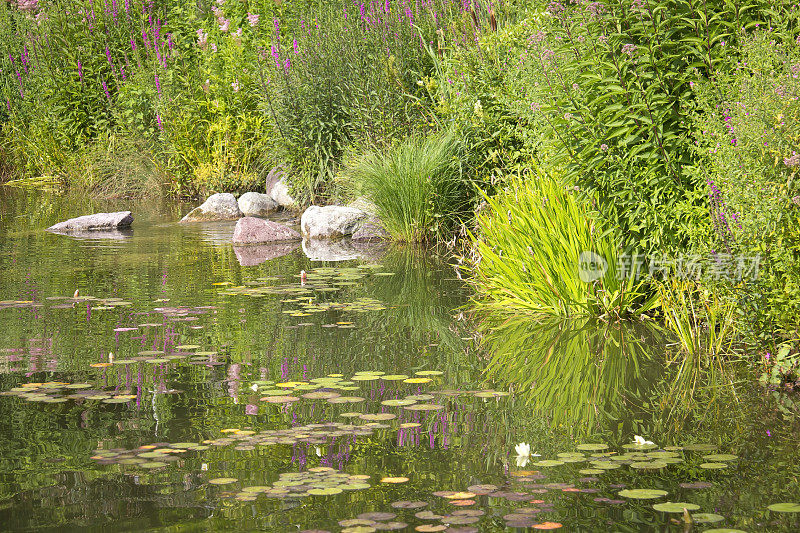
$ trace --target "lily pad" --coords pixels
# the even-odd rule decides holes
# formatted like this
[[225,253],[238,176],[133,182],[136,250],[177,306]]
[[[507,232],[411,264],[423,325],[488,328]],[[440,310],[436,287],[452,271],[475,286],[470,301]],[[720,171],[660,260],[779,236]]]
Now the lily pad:
[[728,467],[728,464],[724,463],[714,462],[707,462],[705,463],[701,463],[698,467],[705,469],[724,469]]
[[731,454],[709,454],[711,455],[706,455],[701,458],[711,462],[723,462],[732,461],[738,458],[738,456]]
[[653,489],[626,489],[620,491],[618,495],[625,498],[634,499],[656,499],[667,495],[668,493],[665,491]]
[[724,520],[724,516],[712,513],[697,513],[691,515],[692,520],[696,523],[715,523]]
[[215,485],[224,485],[233,483],[239,480],[236,478],[229,478],[223,477],[221,478],[215,478],[208,481],[208,483]]
[[589,443],[585,444],[581,444],[575,447],[577,450],[586,451],[600,451],[608,449],[610,447],[606,444],[602,444],[598,443],[596,444]]
[[667,502],[655,504],[651,507],[657,511],[669,513],[681,513],[685,510],[692,511],[700,509],[700,506],[692,503],[680,502]]
[[796,503],[778,503],[767,506],[770,511],[784,513],[796,513],[800,512],[800,504]]

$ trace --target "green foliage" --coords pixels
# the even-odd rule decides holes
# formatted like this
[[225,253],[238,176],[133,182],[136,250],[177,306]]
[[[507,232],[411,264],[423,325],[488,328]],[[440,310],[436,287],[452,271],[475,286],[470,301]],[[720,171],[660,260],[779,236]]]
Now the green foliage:
[[800,93],[800,46],[794,33],[798,17],[798,10],[788,11],[770,28],[739,36],[740,53],[726,61],[714,78],[696,86],[699,106],[694,116],[697,165],[695,170],[709,185],[715,234],[711,246],[725,254],[760,256],[758,277],[726,290],[738,298],[742,310],[741,325],[752,341],[765,342],[773,346],[783,338],[796,336],[800,313],[800,231],[800,190],[796,178],[800,162],[800,105],[797,98]]
[[539,171],[512,181],[509,188],[494,197],[486,197],[488,207],[478,215],[479,235],[474,239],[480,259],[474,269],[479,305],[488,309],[523,311],[539,314],[567,317],[582,316],[614,316],[637,315],[648,310],[656,301],[646,297],[644,283],[632,275],[623,278],[619,266],[624,265],[616,234],[605,230],[601,222],[573,192],[545,172]]
[[[267,108],[273,114],[279,133],[279,145],[286,162],[299,172],[302,182],[295,184],[303,197],[327,196],[330,183],[349,145],[387,147],[393,139],[428,130],[433,126],[431,104],[418,80],[432,71],[434,64],[426,43],[436,37],[437,23],[433,14],[437,13],[442,24],[460,14],[460,4],[451,0],[437,0],[423,6],[411,4],[407,9],[398,2],[365,5],[346,3],[343,7],[322,3],[314,12],[315,22],[301,22],[300,27],[279,27],[258,60]],[[387,14],[384,9],[385,4],[391,8]]]
[[688,356],[702,358],[714,358],[731,353],[735,335],[734,320],[736,306],[690,280],[672,280],[663,282],[658,285],[660,303],[664,316],[667,329],[677,336],[679,348]]
[[451,132],[431,137],[414,136],[385,153],[376,152],[365,155],[352,170],[352,180],[375,204],[384,227],[395,240],[407,242],[427,242],[446,239],[461,221],[469,216],[474,194],[466,172],[461,163],[462,146]]

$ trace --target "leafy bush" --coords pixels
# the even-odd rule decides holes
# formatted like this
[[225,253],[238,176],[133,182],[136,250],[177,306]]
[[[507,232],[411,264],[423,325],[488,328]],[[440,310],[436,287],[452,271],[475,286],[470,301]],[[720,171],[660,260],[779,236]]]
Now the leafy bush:
[[689,119],[695,99],[691,82],[711,76],[736,47],[738,26],[751,31],[760,18],[767,20],[782,7],[762,0],[745,5],[718,0],[669,0],[662,2],[643,0],[608,0],[601,2],[539,2],[527,19],[500,30],[500,34],[481,36],[476,51],[463,51],[452,63],[444,91],[448,110],[478,138],[476,159],[483,162],[496,183],[514,167],[524,165],[526,157],[533,157],[545,168],[557,170],[591,199],[604,219],[621,229],[624,243],[645,251],[664,251],[687,246],[708,223],[705,181],[694,172]]
[[357,185],[375,204],[382,223],[393,239],[406,242],[428,242],[448,238],[458,224],[469,215],[472,205],[473,191],[460,161],[461,146],[451,132],[432,137],[417,136],[408,139],[386,153],[371,153],[364,156],[353,169],[352,178]]
[[697,85],[700,106],[694,118],[698,173],[707,181],[715,233],[710,246],[717,254],[760,256],[758,278],[736,286],[721,286],[718,290],[726,290],[737,297],[742,310],[741,325],[750,338],[774,346],[784,338],[796,337],[800,311],[800,188],[796,179],[800,163],[800,102],[800,44],[794,31],[800,14],[796,9],[783,12],[784,18],[775,20],[772,27],[739,36],[740,47],[739,54],[729,59],[713,80]]
[[432,130],[436,120],[428,92],[417,82],[435,70],[436,53],[432,51],[445,40],[445,31],[464,14],[464,6],[459,0],[435,0],[421,3],[396,0],[373,1],[367,3],[319,4],[313,13],[314,19],[301,20],[298,28],[275,24],[275,31],[269,46],[265,45],[260,57],[261,75],[265,85],[266,106],[274,116],[279,134],[279,145],[287,163],[303,176],[298,192],[307,197],[329,194],[328,188],[350,144],[386,148],[394,139]]
[[480,258],[474,268],[474,281],[480,307],[502,311],[521,310],[537,314],[567,317],[582,316],[614,316],[637,315],[651,308],[655,300],[646,297],[644,283],[633,276],[624,276],[620,267],[625,265],[616,235],[604,229],[600,220],[577,197],[576,191],[570,191],[545,172],[539,171],[523,179],[515,178],[509,188],[493,197],[487,197],[488,208],[481,211],[478,217],[479,235],[473,240]]

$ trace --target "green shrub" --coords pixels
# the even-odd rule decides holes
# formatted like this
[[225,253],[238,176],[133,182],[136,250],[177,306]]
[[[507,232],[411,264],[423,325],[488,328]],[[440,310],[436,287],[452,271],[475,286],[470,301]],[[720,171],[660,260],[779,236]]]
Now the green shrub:
[[[477,293],[477,303],[480,307],[501,311],[522,311],[537,314],[567,317],[582,316],[615,316],[636,315],[648,310],[655,302],[645,296],[643,283],[633,275],[624,275],[625,258],[619,252],[618,236],[604,229],[600,220],[577,197],[577,192],[569,190],[546,173],[539,170],[528,177],[514,179],[507,190],[486,199],[489,206],[478,215],[478,235],[473,239],[479,258],[474,268],[474,283]],[[635,256],[630,258],[631,264],[635,264]]]
[[722,256],[760,256],[758,277],[736,285],[720,283],[716,288],[738,298],[741,311],[740,326],[752,340],[774,346],[783,339],[797,337],[800,318],[800,185],[796,179],[800,165],[800,46],[796,32],[800,12],[796,9],[783,11],[770,27],[749,34],[739,33],[739,52],[729,58],[713,79],[697,84],[695,90],[699,97],[698,111],[693,117],[697,164],[695,170],[708,184],[714,235],[703,248]]
[[556,170],[594,201],[600,216],[621,229],[623,243],[647,252],[684,248],[709,222],[704,180],[693,171],[694,154],[691,149],[691,114],[696,103],[691,83],[712,75],[737,46],[736,28],[743,27],[750,32],[760,20],[763,24],[790,3],[759,0],[745,5],[722,0],[664,0],[608,0],[600,2],[555,2],[537,2],[525,20],[480,38],[476,50],[460,52],[449,68],[446,83],[436,82],[446,102],[445,109],[476,140],[473,158],[484,167],[487,186],[500,183],[531,156],[544,168]]
[[394,240],[408,242],[430,242],[447,238],[461,221],[469,216],[474,192],[460,161],[461,146],[452,133],[445,133],[431,137],[414,136],[385,153],[375,152],[366,154],[356,165],[352,171],[352,178],[357,188],[365,193],[375,204],[382,223]]

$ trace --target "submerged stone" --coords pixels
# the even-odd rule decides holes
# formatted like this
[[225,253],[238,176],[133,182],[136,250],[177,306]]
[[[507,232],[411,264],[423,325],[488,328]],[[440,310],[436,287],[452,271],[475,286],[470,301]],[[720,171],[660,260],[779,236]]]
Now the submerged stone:
[[301,231],[304,237],[315,239],[335,239],[351,235],[358,230],[369,215],[360,209],[340,206],[310,206],[303,214],[301,218]]
[[241,212],[245,217],[258,216],[266,216],[275,211],[281,206],[269,195],[256,192],[247,192],[239,197],[237,202]]
[[244,217],[237,222],[232,239],[234,244],[254,244],[280,242],[295,241],[301,240],[300,234],[285,225],[259,218],[251,217]]
[[59,223],[47,228],[48,231],[59,233],[70,233],[90,231],[104,231],[117,230],[130,227],[133,221],[133,217],[131,211],[121,211],[110,213],[99,213],[73,218]]
[[232,220],[240,218],[242,215],[237,200],[233,194],[227,193],[218,193],[210,196],[203,204],[189,212],[180,222],[194,222],[220,220]]

